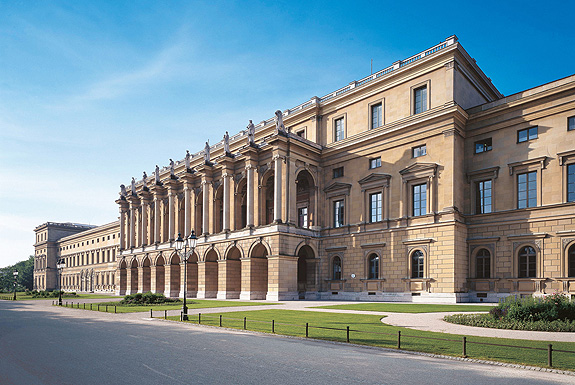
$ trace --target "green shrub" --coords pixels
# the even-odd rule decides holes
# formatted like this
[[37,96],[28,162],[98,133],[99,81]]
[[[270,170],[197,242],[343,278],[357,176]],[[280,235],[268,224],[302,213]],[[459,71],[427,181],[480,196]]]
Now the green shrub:
[[125,296],[123,300],[120,301],[120,304],[125,305],[130,305],[153,304],[159,304],[168,303],[179,302],[179,299],[166,298],[163,294],[148,292],[144,293],[138,293]]
[[560,293],[556,293],[551,295],[536,298],[532,297],[521,298],[517,298],[510,296],[503,301],[499,303],[498,307],[489,313],[495,318],[522,321],[545,321],[564,320],[575,321],[575,303],[569,301],[568,297]]
[[563,320],[546,321],[540,320],[536,321],[504,319],[496,319],[490,314],[456,314],[454,315],[443,317],[446,322],[470,326],[503,329],[537,331],[560,332],[575,332],[575,321]]

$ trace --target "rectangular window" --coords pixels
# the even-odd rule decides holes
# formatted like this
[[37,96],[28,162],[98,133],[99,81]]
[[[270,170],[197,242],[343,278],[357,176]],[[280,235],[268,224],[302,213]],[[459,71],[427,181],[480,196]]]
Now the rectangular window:
[[481,181],[476,183],[476,214],[492,213],[492,180],[487,180],[485,181]]
[[370,222],[377,222],[382,221],[382,194],[383,193],[379,192],[377,193],[373,193],[369,195],[370,201]]
[[423,184],[414,185],[412,188],[413,206],[413,216],[420,216],[426,214],[427,196],[427,186],[424,182]]
[[518,193],[517,200],[517,206],[519,209],[537,206],[537,171],[530,172],[517,175],[517,189]]
[[413,158],[415,158],[426,155],[426,146],[425,144],[423,145],[412,148],[412,154]]
[[335,120],[335,141],[339,141],[345,139],[345,134],[344,119],[340,118]]
[[423,87],[416,88],[414,91],[414,114],[417,114],[423,112],[427,110],[427,86],[423,86]]
[[373,129],[382,126],[382,103],[377,103],[379,104],[372,105],[371,108],[371,127],[369,128]]
[[575,116],[568,118],[568,131],[570,131],[575,130]]
[[298,223],[299,227],[306,228],[308,227],[308,207],[298,208]]
[[344,176],[344,168],[342,167],[338,167],[333,169],[333,178],[339,178]]
[[517,142],[519,143],[537,139],[538,135],[538,128],[536,125],[535,127],[531,127],[526,129],[519,130],[517,133]]
[[374,158],[369,160],[369,168],[372,169],[376,168],[381,167],[381,157],[377,157],[379,158]]
[[575,164],[571,164],[567,165],[567,201],[570,202],[575,202]]
[[333,203],[334,213],[334,227],[342,227],[344,224],[344,201],[342,200],[338,200]]
[[492,138],[488,138],[483,140],[475,142],[475,152],[476,154],[485,152],[493,150],[492,149]]

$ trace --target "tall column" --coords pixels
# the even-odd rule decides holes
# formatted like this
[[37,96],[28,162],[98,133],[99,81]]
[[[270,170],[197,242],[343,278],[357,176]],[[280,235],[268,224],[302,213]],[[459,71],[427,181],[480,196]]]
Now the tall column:
[[282,223],[282,160],[281,156],[277,155],[274,158],[275,165],[274,176],[274,222],[278,223]]
[[175,219],[174,221],[175,212],[174,197],[175,193],[171,188],[168,193],[168,240],[171,241],[174,239],[174,225]]
[[120,233],[119,246],[120,250],[122,250],[126,248],[126,229],[127,213],[128,205],[126,201],[122,199],[121,199],[116,202],[119,204],[120,214]]
[[141,208],[142,212],[141,219],[141,229],[140,227],[141,233],[140,238],[141,242],[141,246],[144,246],[148,244],[148,209],[149,201],[146,199],[142,199],[141,202]]
[[156,194],[154,197],[154,243],[160,243],[160,218],[161,214],[160,207],[160,198],[159,200]]
[[129,216],[129,238],[128,245],[131,249],[132,248],[136,245],[134,245],[135,233],[135,205],[131,202],[130,201]]
[[203,233],[208,235],[209,231],[209,203],[210,205],[209,183],[206,179],[202,181],[203,193],[203,212],[202,219]]
[[230,231],[230,201],[229,184],[230,184],[229,180],[230,176],[227,172],[222,175],[223,179],[223,231]]
[[184,211],[185,209],[184,218],[185,216],[184,223],[184,231],[186,236],[189,236],[191,231],[191,219],[190,215],[191,211],[191,187],[188,183],[184,183]]
[[246,167],[247,179],[247,203],[246,207],[247,221],[247,226],[250,227],[254,226],[254,170],[254,166],[248,164]]

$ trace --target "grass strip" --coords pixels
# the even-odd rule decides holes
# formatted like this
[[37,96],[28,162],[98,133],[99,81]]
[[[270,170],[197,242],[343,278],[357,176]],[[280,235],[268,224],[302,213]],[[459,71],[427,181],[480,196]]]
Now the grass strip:
[[384,303],[358,303],[356,304],[333,305],[313,307],[315,308],[349,310],[369,311],[380,312],[417,313],[446,312],[482,312],[491,310],[494,306],[472,305],[448,305],[426,304],[412,304]]
[[[145,312],[149,312],[152,308],[154,312],[166,310],[178,310],[182,308],[183,302],[172,303],[168,304],[157,304],[135,305],[123,305],[118,302],[120,301],[113,301],[111,302],[106,302],[92,303],[92,311],[98,311],[98,305],[101,312],[106,312],[106,304],[108,307],[108,312],[114,312],[114,306],[116,306],[116,313],[122,313]],[[223,307],[246,306],[271,305],[276,303],[244,302],[238,301],[206,300],[195,300],[191,301],[187,301],[187,305],[188,309],[197,309]],[[79,301],[63,301],[68,303],[68,307],[72,306],[76,308]],[[91,304],[86,304],[86,310],[89,310]],[[80,309],[84,309],[84,305],[80,302]]]
[[[223,313],[222,318],[222,326],[228,328],[243,329],[245,316],[247,330],[271,333],[273,320],[276,334],[305,337],[307,322],[309,338],[346,342],[347,335],[346,328],[350,327],[350,343],[391,348],[396,348],[398,331],[401,331],[401,349],[406,350],[454,356],[462,356],[462,335],[422,331],[403,328],[384,324],[377,315],[366,315],[287,310],[260,310]],[[575,351],[575,343],[565,342],[551,342],[467,336],[467,354],[469,358],[490,360],[532,366],[547,367],[547,345],[552,344],[554,350]],[[575,371],[575,353],[557,352],[553,351],[553,368]],[[220,314],[201,314],[201,324],[215,326],[219,326]],[[189,322],[198,323],[198,315],[189,315]],[[527,349],[504,346],[493,346],[493,344],[522,346]],[[179,320],[179,317],[167,317],[173,320]]]

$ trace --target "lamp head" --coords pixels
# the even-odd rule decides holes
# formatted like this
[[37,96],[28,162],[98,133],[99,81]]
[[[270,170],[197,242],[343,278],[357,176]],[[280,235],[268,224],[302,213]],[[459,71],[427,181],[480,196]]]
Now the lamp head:
[[181,236],[181,233],[178,233],[178,237],[175,242],[176,242],[176,250],[180,251],[182,250],[184,245],[184,241]]

